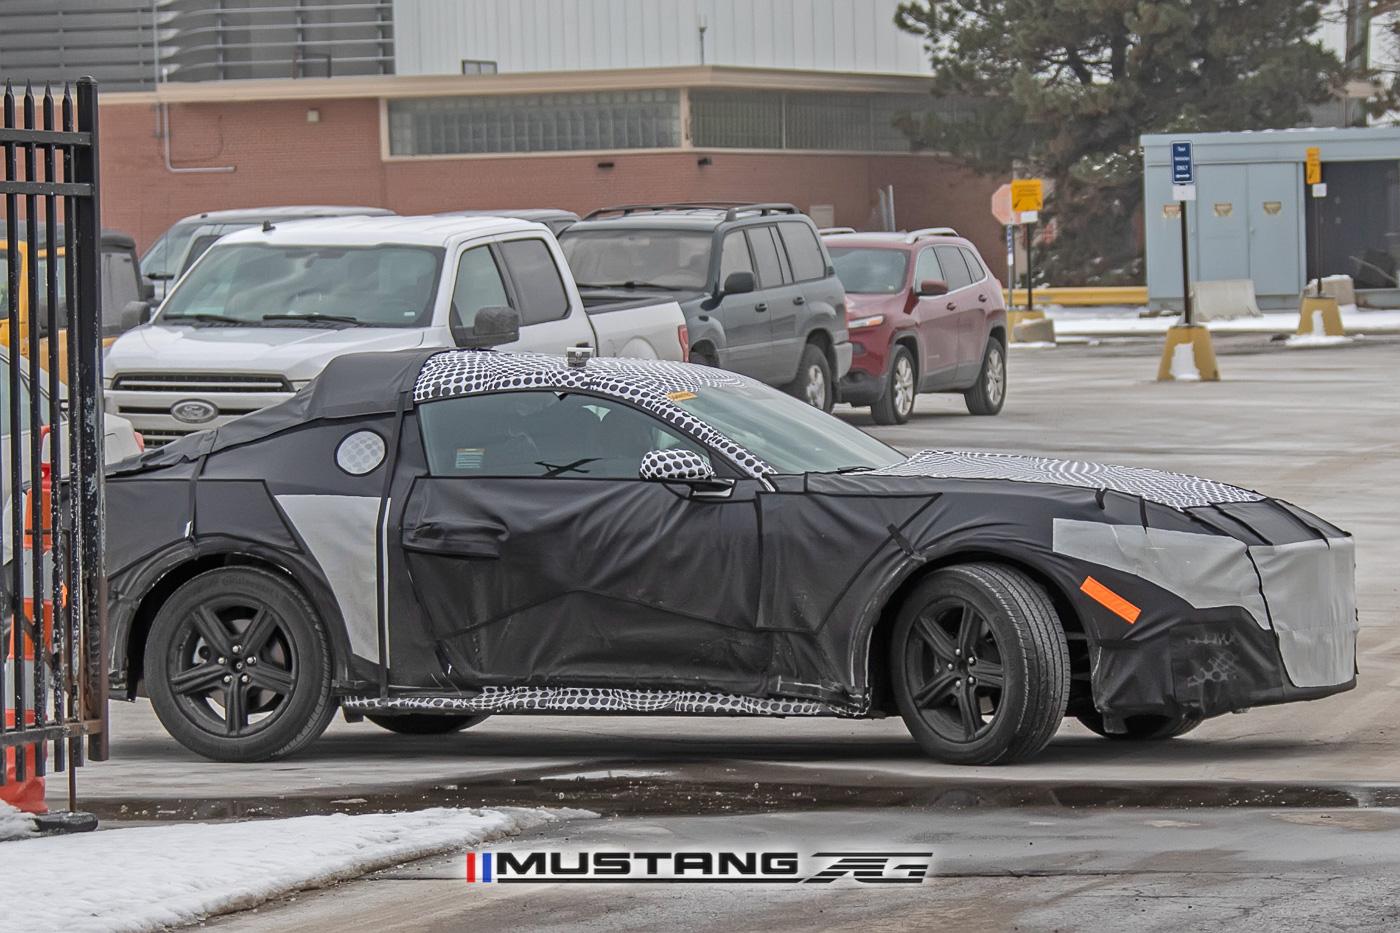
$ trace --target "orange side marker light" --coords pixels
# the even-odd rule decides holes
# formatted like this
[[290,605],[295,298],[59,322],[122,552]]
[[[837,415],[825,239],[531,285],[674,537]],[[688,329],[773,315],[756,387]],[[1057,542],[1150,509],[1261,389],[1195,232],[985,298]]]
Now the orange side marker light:
[[1135,624],[1141,612],[1140,608],[1108,588],[1091,576],[1085,578],[1080,588],[1082,592],[1121,618],[1129,624]]

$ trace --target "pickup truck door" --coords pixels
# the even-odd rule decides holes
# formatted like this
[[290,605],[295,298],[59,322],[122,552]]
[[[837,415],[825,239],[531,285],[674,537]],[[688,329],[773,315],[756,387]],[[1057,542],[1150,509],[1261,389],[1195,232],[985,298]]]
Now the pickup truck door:
[[577,296],[566,287],[561,271],[562,257],[550,242],[538,236],[526,236],[467,247],[459,256],[449,312],[454,322],[470,325],[481,307],[508,306],[519,312],[521,323],[520,340],[503,348],[561,354],[570,346],[595,346],[592,328]]
[[684,484],[640,480],[640,460],[648,450],[683,448],[718,456],[661,421],[616,399],[550,390],[468,396],[426,403],[416,408],[431,475],[415,479],[404,506],[401,543],[415,593],[425,609],[433,640],[463,686],[555,686],[744,691],[759,690],[771,653],[768,636],[756,627],[760,572],[756,480],[740,479],[718,497]]
[[[767,294],[757,289],[749,293],[723,295],[710,314],[718,318],[723,326],[725,347],[720,350],[720,362],[723,367],[765,381],[771,379],[774,368],[772,361],[772,326]],[[733,272],[748,272],[757,276],[746,236],[741,229],[727,234],[722,241],[718,280],[720,287]]]

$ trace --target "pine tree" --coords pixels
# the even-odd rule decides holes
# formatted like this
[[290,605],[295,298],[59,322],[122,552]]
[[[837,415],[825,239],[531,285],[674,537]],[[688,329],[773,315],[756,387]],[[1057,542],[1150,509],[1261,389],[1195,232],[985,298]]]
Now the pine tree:
[[1328,99],[1340,75],[1341,63],[1314,38],[1324,0],[917,0],[902,3],[895,17],[898,27],[923,36],[933,64],[935,97],[976,102],[974,106],[932,108],[902,122],[915,146],[943,151],[990,175],[1044,176],[1053,185],[1041,220],[1056,220],[1057,237],[1042,253],[1038,278],[1059,284],[1142,283],[1143,265],[1135,221],[1143,198],[1140,139],[1143,133],[1236,130],[1292,127],[1307,119],[1307,105]]

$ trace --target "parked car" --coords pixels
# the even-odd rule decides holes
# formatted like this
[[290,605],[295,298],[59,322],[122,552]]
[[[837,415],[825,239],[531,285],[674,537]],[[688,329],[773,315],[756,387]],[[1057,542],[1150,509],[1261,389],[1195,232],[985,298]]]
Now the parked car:
[[[110,346],[117,336],[150,318],[154,290],[142,278],[138,267],[134,240],[127,234],[114,230],[102,230],[99,241],[99,284],[103,319],[102,328],[104,346]],[[28,334],[31,311],[36,315],[41,336],[40,357],[46,366],[48,357],[48,281],[49,265],[47,228],[41,225],[38,229],[37,243],[33,246],[26,240],[19,241],[18,297],[19,351],[26,358],[29,352]],[[55,283],[60,305],[58,320],[60,328],[58,351],[60,379],[66,378],[68,351],[66,336],[68,309],[65,229],[60,225],[53,230],[58,261],[55,273]],[[12,346],[8,320],[0,317],[0,346]],[[0,274],[0,310],[8,306],[8,280]],[[32,270],[38,283],[37,294],[30,295],[29,274]],[[0,267],[5,267],[6,245],[0,241]]]
[[486,210],[464,210],[441,212],[438,216],[499,216],[532,221],[546,225],[556,236],[580,219],[576,213],[556,208],[536,208],[532,209]]
[[853,351],[852,367],[840,384],[840,400],[856,405],[868,405],[877,424],[901,424],[907,422],[919,392],[962,392],[970,414],[993,415],[1000,413],[1007,395],[1007,320],[1002,288],[972,244],[950,228],[942,227],[903,233],[836,233],[823,238],[847,294],[847,317]]
[[544,225],[497,217],[413,217],[381,216],[313,219],[240,231],[222,237],[178,282],[151,323],[126,334],[109,349],[106,366],[108,410],[130,418],[154,446],[281,401],[315,377],[330,359],[348,352],[454,346],[474,339],[479,314],[486,308],[514,308],[524,321],[517,348],[563,352],[567,347],[590,346],[602,355],[680,360],[686,348],[684,315],[670,296],[636,295],[585,309],[555,238]]
[[141,272],[154,285],[156,302],[163,300],[171,284],[198,259],[209,246],[228,233],[261,225],[266,222],[277,223],[301,219],[327,217],[392,215],[394,211],[375,207],[324,205],[294,205],[204,212],[183,218],[171,226],[141,257]]
[[741,375],[688,364],[456,350],[343,355],[293,400],[119,466],[107,485],[113,695],[148,695],[163,725],[187,748],[214,759],[247,761],[289,755],[316,738],[339,708],[398,732],[453,732],[494,713],[626,713],[873,717],[900,714],[926,754],[949,763],[990,764],[1027,759],[1043,749],[1067,714],[1112,737],[1146,739],[1178,736],[1212,715],[1343,692],[1355,685],[1356,622],[1353,539],[1331,524],[1285,502],[1226,484],[1155,470],[999,454],[925,451],[909,458],[841,421]]
[[690,342],[689,361],[736,371],[781,388],[828,412],[836,401],[836,384],[851,366],[851,348],[847,338],[845,296],[812,221],[788,204],[675,204],[614,207],[595,211],[559,236],[586,303],[611,301],[637,293],[674,296],[685,312]]

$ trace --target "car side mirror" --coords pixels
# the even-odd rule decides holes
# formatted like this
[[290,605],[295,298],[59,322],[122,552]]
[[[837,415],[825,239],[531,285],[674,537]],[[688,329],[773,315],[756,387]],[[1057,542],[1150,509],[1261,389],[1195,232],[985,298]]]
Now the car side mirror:
[[921,297],[934,297],[947,294],[949,290],[948,283],[943,280],[931,279],[921,281],[918,287],[917,294]]
[[476,315],[474,325],[469,327],[456,322],[455,315],[450,327],[455,345],[462,348],[475,349],[490,348],[519,341],[520,321],[519,313],[514,308],[499,306],[480,308]]
[[715,476],[713,466],[707,457],[693,451],[681,449],[653,450],[643,455],[640,465],[639,475],[642,480],[697,482],[713,480]]
[[138,326],[149,322],[152,315],[151,302],[144,300],[134,300],[127,303],[123,308],[120,319],[123,332],[133,329]]
[[752,272],[744,271],[737,271],[730,274],[723,283],[722,294],[727,295],[747,294],[755,291],[755,280]]
[[167,272],[151,272],[145,273],[145,277],[152,281],[156,281],[167,282],[173,280],[175,276],[171,273]]

